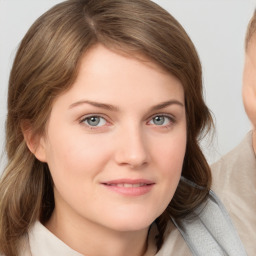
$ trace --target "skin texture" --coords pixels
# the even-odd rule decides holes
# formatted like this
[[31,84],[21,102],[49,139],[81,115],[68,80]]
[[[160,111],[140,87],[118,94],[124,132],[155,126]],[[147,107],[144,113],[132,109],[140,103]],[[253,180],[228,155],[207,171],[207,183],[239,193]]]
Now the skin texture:
[[247,50],[245,56],[245,60],[243,76],[243,82],[242,93],[244,106],[246,111],[247,115],[251,122],[253,127],[253,146],[255,154],[256,152],[256,130],[255,132],[256,126],[256,44],[256,36],[253,36],[249,42]]
[[[35,154],[38,159],[48,163],[54,183],[54,191],[56,206],[52,216],[46,227],[72,248],[85,255],[143,255],[146,250],[146,242],[149,226],[165,209],[171,200],[179,182],[186,146],[186,118],[183,87],[179,80],[145,58],[132,58],[109,50],[100,45],[95,45],[82,59],[77,79],[70,89],[55,100],[44,137],[39,137]],[[115,183],[127,183],[128,188],[119,188]],[[131,188],[131,182],[143,188]],[[150,256],[153,251],[146,254]],[[144,182],[148,185],[139,184]]]

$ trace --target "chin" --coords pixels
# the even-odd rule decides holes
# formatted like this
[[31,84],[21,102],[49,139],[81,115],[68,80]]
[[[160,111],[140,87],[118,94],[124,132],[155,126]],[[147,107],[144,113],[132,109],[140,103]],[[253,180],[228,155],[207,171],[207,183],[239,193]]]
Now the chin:
[[138,231],[147,230],[150,226],[152,223],[152,222],[150,223],[127,223],[118,225],[118,223],[116,226],[116,224],[111,228],[114,230],[121,232],[134,232]]
[[111,225],[113,230],[125,232],[126,231],[136,231],[148,229],[158,216],[150,216],[142,214],[135,214],[137,215],[132,215],[122,216],[122,218],[119,217],[121,216],[117,216],[111,220],[108,221],[108,223],[113,223],[113,225]]

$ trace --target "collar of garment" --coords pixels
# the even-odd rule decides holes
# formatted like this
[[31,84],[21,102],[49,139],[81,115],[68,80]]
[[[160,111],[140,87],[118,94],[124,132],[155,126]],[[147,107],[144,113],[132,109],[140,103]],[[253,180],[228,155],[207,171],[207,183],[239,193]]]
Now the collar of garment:
[[[26,256],[36,255],[37,256],[55,255],[68,256],[83,256],[83,255],[72,249],[52,233],[43,225],[37,220],[30,230],[28,235],[29,247],[30,252],[25,255]],[[157,230],[155,225],[153,225],[150,231],[149,239],[150,241],[149,243],[150,245],[145,255],[145,256],[150,255],[154,255],[155,249],[153,245],[155,236],[157,234]],[[157,256],[161,256],[163,255],[158,253]]]
[[32,255],[41,256],[51,255],[72,256],[83,256],[83,255],[75,251],[69,247],[52,233],[44,226],[43,226],[38,220],[30,230],[29,233],[29,242],[31,253]]

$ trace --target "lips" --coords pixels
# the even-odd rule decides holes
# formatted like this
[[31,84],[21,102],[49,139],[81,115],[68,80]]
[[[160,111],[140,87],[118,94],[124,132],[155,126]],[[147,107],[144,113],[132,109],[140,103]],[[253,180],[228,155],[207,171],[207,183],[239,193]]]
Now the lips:
[[125,179],[114,180],[101,183],[104,187],[114,192],[118,193],[122,195],[129,196],[140,196],[149,193],[155,184],[153,181],[141,179],[137,180]]
[[135,184],[125,183],[119,183],[117,184],[106,184],[104,185],[112,186],[123,187],[127,188],[134,187],[140,187],[149,185],[150,184],[142,183]]

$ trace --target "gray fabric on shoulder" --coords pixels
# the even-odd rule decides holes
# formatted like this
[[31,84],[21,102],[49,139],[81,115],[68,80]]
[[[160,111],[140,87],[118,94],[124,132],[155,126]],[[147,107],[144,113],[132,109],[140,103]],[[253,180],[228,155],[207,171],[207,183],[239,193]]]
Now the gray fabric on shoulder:
[[174,220],[172,220],[181,233],[184,239],[187,243],[191,250],[194,256],[247,256],[246,252],[235,229],[225,208],[213,191],[210,191],[209,196],[206,202],[195,210],[193,218],[186,218],[182,220],[178,223]]

